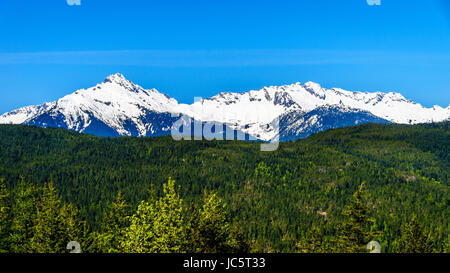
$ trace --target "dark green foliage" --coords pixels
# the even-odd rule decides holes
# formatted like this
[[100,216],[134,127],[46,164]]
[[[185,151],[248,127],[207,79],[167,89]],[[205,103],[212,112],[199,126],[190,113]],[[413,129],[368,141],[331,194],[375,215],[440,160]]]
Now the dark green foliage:
[[399,247],[398,252],[403,253],[432,253],[435,249],[431,231],[424,228],[419,222],[419,221],[415,215],[413,215],[411,221],[403,226],[402,231],[402,235],[399,241]]
[[245,237],[237,226],[232,226],[226,206],[220,198],[215,193],[205,194],[203,205],[200,209],[194,204],[191,210],[191,215],[189,223],[188,234],[190,245],[188,246],[189,252],[194,253],[245,253],[250,251],[250,247]]
[[34,224],[36,223],[37,215],[36,206],[39,199],[39,190],[33,185],[27,184],[24,179],[21,179],[16,189],[13,193],[14,199],[11,210],[12,220],[10,230],[10,238],[7,238],[10,244],[9,251],[17,253],[31,253],[32,249],[30,243],[34,234]]
[[33,253],[60,253],[66,251],[67,243],[71,241],[77,241],[83,243],[87,232],[85,223],[79,220],[78,215],[78,210],[71,204],[63,203],[58,196],[56,190],[51,183],[44,186],[35,207],[36,209],[36,217],[33,224],[32,231],[33,235],[30,240],[29,245],[30,246],[29,251]]
[[[110,210],[106,213],[101,225],[101,232],[95,232],[89,233],[85,222],[79,220],[78,211],[73,205],[62,202],[51,182],[41,187],[35,187],[22,181],[15,192],[16,199],[11,211],[12,221],[6,221],[7,217],[1,217],[1,234],[2,252],[25,253],[68,253],[67,244],[72,241],[79,242],[83,252],[98,253],[169,253],[202,252],[220,253],[229,252],[249,252],[250,248],[245,238],[236,226],[232,229],[222,200],[212,192],[205,201],[203,208],[193,211],[193,215],[200,215],[196,227],[192,221],[185,220],[186,210],[180,197],[175,189],[175,181],[170,179],[168,183],[164,185],[164,195],[158,199],[141,202],[136,212],[132,212],[120,193],[118,194],[115,202],[111,204]],[[2,189],[0,197],[2,212],[9,212],[3,198],[7,196]],[[190,236],[198,229],[200,232],[197,237]],[[21,202],[25,206],[20,206],[17,202]]]
[[91,241],[89,244],[88,252],[109,253],[120,253],[122,250],[121,245],[121,241],[124,236],[125,228],[130,225],[130,218],[132,214],[131,208],[122,195],[122,194],[119,190],[115,201],[111,205],[109,210],[104,215],[100,228],[100,232],[93,232],[90,237]]
[[366,202],[366,198],[365,183],[362,183],[358,189],[353,195],[353,197],[342,213],[344,217],[343,222],[336,226],[336,239],[329,239],[324,233],[323,229],[317,226],[313,226],[306,234],[297,245],[300,253],[330,253],[334,252],[339,253],[367,253],[367,243],[375,240],[380,241],[381,232],[371,230],[375,225],[375,220],[369,217],[370,212]]
[[324,233],[322,229],[314,225],[305,235],[300,241],[297,245],[298,251],[300,253],[330,253],[334,250],[331,246],[331,242],[327,241]]
[[9,238],[11,223],[11,216],[10,212],[11,208],[10,199],[9,193],[3,180],[0,180],[0,253],[6,253],[10,251],[9,246],[10,246],[9,242]]
[[2,238],[9,242],[8,251],[18,253],[60,253],[67,252],[66,247],[68,242],[73,241],[77,241],[84,244],[87,233],[87,227],[85,222],[79,220],[78,210],[71,204],[66,203],[60,200],[55,189],[51,183],[46,184],[42,187],[36,187],[22,180],[13,193],[14,201],[11,207],[11,220],[7,228],[10,232]]
[[[35,127],[0,125],[0,178],[4,178],[8,188],[17,188],[21,177],[36,186],[52,180],[64,201],[73,203],[79,208],[82,219],[86,219],[94,231],[101,233],[104,216],[119,191],[124,194],[134,213],[141,201],[163,196],[162,185],[172,176],[181,188],[180,195],[186,204],[202,202],[204,190],[213,191],[222,197],[229,210],[231,225],[240,226],[245,237],[251,241],[253,250],[263,252],[292,252],[312,226],[317,226],[327,241],[337,237],[336,228],[346,218],[342,214],[346,204],[364,180],[371,195],[367,197],[368,216],[376,221],[369,230],[383,231],[382,252],[394,251],[399,243],[402,225],[410,220],[413,212],[425,226],[430,227],[438,251],[443,252],[449,233],[450,197],[449,193],[450,161],[450,122],[415,126],[368,124],[324,132],[303,140],[281,144],[276,152],[260,152],[258,143],[231,141],[173,141],[171,137],[147,138],[101,138],[58,129],[44,129]],[[14,238],[19,241],[27,237],[28,219],[21,219],[22,238]],[[17,210],[28,211],[28,205],[24,202]],[[33,192],[23,193],[33,197]],[[153,184],[155,191],[149,191]]]
[[362,183],[358,190],[354,194],[350,203],[342,213],[345,218],[342,224],[338,225],[337,251],[343,253],[362,253],[366,252],[366,245],[371,241],[377,239],[381,235],[369,229],[375,222],[375,220],[369,217],[369,209],[366,203],[365,183]]
[[186,225],[183,201],[175,187],[175,181],[170,178],[168,183],[163,185],[163,196],[156,200],[142,201],[135,214],[130,217],[130,225],[125,228],[123,237],[120,241],[120,245],[124,252],[133,253],[181,253],[186,252]]
[[444,249],[444,253],[450,253],[450,234],[446,241]]

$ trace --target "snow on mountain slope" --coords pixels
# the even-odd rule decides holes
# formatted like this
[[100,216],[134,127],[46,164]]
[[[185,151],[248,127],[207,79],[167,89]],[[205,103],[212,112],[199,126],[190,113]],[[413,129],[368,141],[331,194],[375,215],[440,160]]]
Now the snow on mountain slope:
[[3,114],[0,118],[0,124],[20,124],[25,123],[28,119],[37,115],[38,115],[46,110],[51,104],[52,103],[44,103],[43,105],[35,106],[29,106],[17,109],[12,111],[8,113]]
[[[405,99],[400,93],[384,93],[352,92],[337,88],[327,89],[322,88],[318,83],[308,82],[303,85],[299,83],[290,85],[265,87],[257,91],[253,90],[248,92],[240,93],[223,92],[215,96],[190,105],[184,105],[181,111],[200,120],[223,122],[252,135],[264,140],[272,139],[277,135],[271,123],[275,119],[283,117],[287,113],[303,115],[316,109],[327,106],[335,106],[341,108],[348,108],[362,111],[379,118],[379,120],[397,123],[412,124],[444,121],[450,118],[450,106],[445,109],[439,106],[431,108],[426,108],[421,105]],[[374,120],[368,116],[366,120]],[[343,126],[349,123],[344,121]]]
[[[286,140],[298,138],[327,129],[352,125],[367,122],[388,122],[412,124],[450,120],[450,106],[445,109],[439,106],[428,108],[406,99],[399,93],[384,93],[352,92],[337,88],[325,89],[316,83],[310,82],[303,84],[298,83],[290,85],[265,87],[260,90],[241,93],[224,92],[212,97],[190,104],[180,104],[175,100],[153,89],[145,89],[127,80],[120,73],[108,77],[100,84],[87,89],[81,89],[54,102],[21,108],[0,116],[0,123],[28,124],[46,127],[58,127],[105,136],[129,135],[134,136],[151,136],[169,134],[173,123],[178,119],[172,114],[177,113],[189,116],[198,121],[207,122],[220,122],[235,130],[241,131],[262,140],[270,140],[277,136]],[[279,131],[276,124],[279,119]]]
[[227,124],[231,128],[244,132],[260,139],[267,140],[273,138],[276,134],[271,123],[278,117],[290,109],[300,110],[296,104],[290,99],[288,94],[277,93],[272,90],[263,90],[257,91],[252,91],[240,94],[236,93],[221,93],[211,98],[202,100],[189,105],[180,105],[180,111],[184,114],[192,117],[198,120],[209,122],[219,122]]
[[390,123],[388,121],[378,117],[366,111],[346,107],[334,106],[322,106],[304,114],[293,112],[284,114],[280,119],[280,129],[277,137],[282,141],[288,141],[300,138],[305,138],[313,134],[327,130],[332,129],[356,125],[366,123]]
[[[213,109],[218,109],[218,112],[237,112],[238,117],[241,113],[249,117],[250,122],[257,120],[263,123],[269,120],[272,120],[288,109],[297,111],[308,112],[322,106],[331,105],[337,105],[367,111],[377,116],[395,123],[400,123],[411,124],[444,121],[450,117],[449,107],[445,109],[439,106],[435,106],[431,108],[426,108],[421,105],[405,99],[400,93],[384,93],[352,92],[337,88],[327,89],[322,88],[318,83],[308,82],[303,85],[299,83],[291,85],[266,87],[258,91],[251,91],[243,93],[222,93],[210,99],[205,100],[206,112],[211,113]],[[205,110],[198,107],[196,110]]]
[[[118,135],[133,135],[125,128],[127,123],[134,123],[137,128],[137,135],[141,136],[145,136],[151,124],[147,124],[142,120],[144,116],[148,115],[149,111],[157,113],[171,113],[177,108],[178,102],[154,89],[147,90],[127,80],[120,74],[115,74],[106,78],[102,83],[88,89],[81,89],[54,102],[41,105],[22,108],[0,116],[0,123],[24,123],[45,126],[58,117],[60,123],[54,123],[54,127],[61,127],[82,132],[95,120],[116,131]],[[36,122],[45,117],[46,122]]]

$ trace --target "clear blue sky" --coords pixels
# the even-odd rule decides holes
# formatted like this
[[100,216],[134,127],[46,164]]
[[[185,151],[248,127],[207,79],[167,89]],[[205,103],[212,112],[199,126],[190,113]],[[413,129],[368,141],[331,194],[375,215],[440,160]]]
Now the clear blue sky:
[[81,6],[69,6],[65,0],[1,0],[0,5],[0,113],[23,106],[51,101],[80,88],[87,88],[103,80],[107,75],[118,72],[146,88],[156,88],[182,102],[192,102],[195,96],[207,97],[222,91],[245,91],[269,85],[291,84],[297,82],[315,81],[328,88],[339,87],[350,90],[400,92],[408,98],[429,106],[436,104],[447,108],[450,102],[450,0],[381,0],[381,6],[369,6],[366,0],[197,0],[168,0],[154,1],[132,0],[81,0]]

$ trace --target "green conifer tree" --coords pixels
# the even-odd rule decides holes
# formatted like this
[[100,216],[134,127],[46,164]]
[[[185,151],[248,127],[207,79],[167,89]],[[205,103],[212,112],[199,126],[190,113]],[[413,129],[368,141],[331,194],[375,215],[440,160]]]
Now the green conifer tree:
[[450,253],[450,235],[449,235],[446,240],[444,248],[444,253]]
[[435,252],[433,239],[431,231],[429,231],[420,224],[418,218],[413,214],[410,222],[405,224],[402,228],[402,235],[399,241],[398,246],[398,252],[403,253],[430,253]]
[[175,188],[175,180],[170,178],[167,184],[163,185],[164,196],[159,199],[156,203],[155,208],[157,212],[155,221],[154,222],[154,230],[155,238],[154,251],[158,253],[179,253],[185,251],[186,239],[186,228],[184,220],[184,214],[183,201]]
[[326,240],[325,242],[323,230],[316,226],[314,226],[310,229],[309,229],[305,235],[299,243],[297,243],[297,247],[299,252],[302,253],[325,253],[330,252],[329,244]]
[[338,231],[337,246],[336,252],[347,253],[360,253],[367,252],[366,247],[369,242],[377,237],[381,236],[381,233],[375,231],[371,231],[370,227],[374,224],[375,220],[369,217],[369,210],[366,201],[365,183],[363,182],[358,189],[353,195],[353,197],[346,209],[342,213],[345,218],[344,222],[338,226],[337,231]]
[[251,250],[251,246],[248,240],[236,222],[232,225],[232,226],[229,243],[228,242],[229,247],[229,251],[227,252],[236,253],[249,253]]
[[126,228],[120,243],[120,247],[124,252],[129,253],[149,253],[153,252],[154,232],[154,221],[156,214],[155,208],[153,203],[145,201],[142,201],[138,207],[136,212],[130,219],[130,226]]
[[78,219],[78,210],[73,205],[64,203],[59,199],[55,186],[51,183],[47,183],[42,189],[42,193],[36,205],[36,217],[33,226],[33,235],[30,241],[30,251],[37,253],[67,253],[67,244],[72,241],[76,241],[80,243],[84,242],[87,230],[86,224]]
[[10,251],[16,253],[28,253],[32,252],[31,245],[31,239],[34,233],[34,225],[36,218],[37,211],[36,210],[36,205],[39,194],[38,189],[33,185],[26,182],[24,178],[21,178],[14,192],[13,202],[11,208],[12,221],[11,222],[11,235],[9,239],[10,243]]
[[10,197],[3,179],[0,179],[0,253],[8,253],[10,250],[9,238],[11,230],[11,211]]
[[111,253],[117,253],[121,252],[121,240],[124,235],[125,229],[129,226],[130,222],[131,211],[130,206],[125,200],[122,195],[120,191],[119,191],[116,197],[116,200],[112,203],[109,211],[105,215],[102,221],[101,226],[101,232],[96,232],[92,233],[92,242],[89,250],[90,252]]
[[201,224],[201,219],[200,210],[197,204],[198,203],[192,202],[190,210],[190,215],[187,228],[187,239],[188,243],[187,248],[187,252],[192,253],[201,253],[203,249],[203,244],[204,246],[202,235],[199,228]]
[[175,181],[170,178],[168,183],[163,185],[163,189],[164,195],[155,202],[141,202],[135,214],[131,217],[130,226],[126,229],[121,244],[125,252],[144,253],[180,253],[185,251],[186,241],[186,226],[184,220],[183,201],[175,189]]
[[206,193],[203,201],[203,205],[200,210],[194,204],[189,224],[189,236],[190,252],[210,253],[230,253],[235,252],[244,253],[249,252],[250,248],[247,240],[237,225],[230,225],[230,217],[228,213],[224,201],[215,193]]

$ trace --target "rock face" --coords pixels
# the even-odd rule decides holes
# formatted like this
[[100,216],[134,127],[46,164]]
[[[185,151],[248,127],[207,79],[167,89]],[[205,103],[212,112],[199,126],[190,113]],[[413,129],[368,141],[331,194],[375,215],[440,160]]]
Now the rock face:
[[102,83],[90,88],[79,90],[56,101],[40,105],[23,107],[0,116],[0,124],[26,124],[44,127],[58,127],[101,136],[157,136],[170,134],[171,130],[179,115],[184,115],[204,124],[223,123],[225,128],[229,128],[260,140],[278,139],[285,141],[303,138],[320,131],[370,122],[384,123],[388,122],[408,124],[438,122],[450,119],[450,107],[444,108],[437,106],[428,108],[406,99],[399,93],[381,93],[353,92],[335,88],[326,90],[316,83],[310,82],[303,84],[298,83],[291,85],[266,87],[260,90],[241,93],[224,92],[192,104],[182,104],[155,89],[145,89],[133,83],[120,74],[108,76]]

